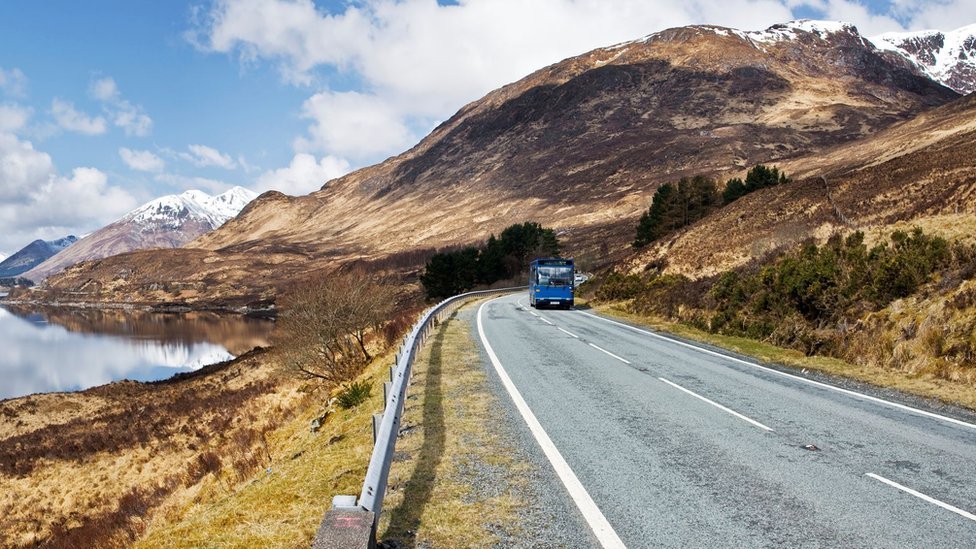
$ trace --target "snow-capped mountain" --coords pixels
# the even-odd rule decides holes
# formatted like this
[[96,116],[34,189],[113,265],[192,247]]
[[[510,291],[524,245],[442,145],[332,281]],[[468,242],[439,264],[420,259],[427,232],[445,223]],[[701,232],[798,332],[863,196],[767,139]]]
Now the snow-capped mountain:
[[0,261],[0,277],[12,277],[21,275],[75,243],[79,240],[75,235],[71,235],[56,240],[46,241],[37,239],[10,256]]
[[918,67],[924,74],[962,94],[968,94],[976,90],[976,23],[948,32],[933,30],[899,33],[886,33],[869,39],[879,49],[892,52],[905,58]]
[[177,248],[205,233],[215,229],[238,214],[257,194],[247,189],[235,187],[214,197],[198,190],[190,190],[178,195],[168,195],[151,201],[130,212],[117,221],[92,233],[79,241],[77,245],[54,256],[24,274],[28,278],[37,282],[80,262],[147,248]]
[[231,218],[237,215],[243,207],[257,196],[255,192],[239,187],[235,187],[223,194],[212,196],[198,190],[190,190],[178,195],[168,195],[149,202],[125,215],[119,222],[130,222],[139,225],[141,231],[148,232],[163,230],[178,230],[188,222],[204,222],[209,225],[209,230],[215,229]]

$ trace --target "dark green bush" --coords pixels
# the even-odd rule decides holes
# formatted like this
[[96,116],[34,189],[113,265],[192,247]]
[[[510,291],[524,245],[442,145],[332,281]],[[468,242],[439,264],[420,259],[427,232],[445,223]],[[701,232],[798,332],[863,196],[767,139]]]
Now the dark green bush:
[[730,203],[750,193],[763,188],[789,183],[790,179],[776,168],[770,168],[763,165],[757,165],[748,172],[746,178],[745,182],[737,178],[727,181],[725,189],[722,194],[724,204]]
[[479,284],[489,285],[500,280],[511,279],[527,272],[529,263],[536,257],[553,257],[558,255],[560,247],[554,231],[533,221],[509,226],[496,238],[493,234],[481,248],[470,247],[436,254],[428,262],[420,279],[428,299],[439,299],[449,297],[468,290]]
[[641,248],[669,233],[703,218],[721,205],[715,181],[701,175],[690,178],[682,178],[676,183],[666,183],[659,188],[652,197],[652,204],[639,220],[633,247]]
[[336,402],[342,409],[350,409],[366,401],[370,397],[372,386],[368,381],[353,381],[343,386],[336,396]]

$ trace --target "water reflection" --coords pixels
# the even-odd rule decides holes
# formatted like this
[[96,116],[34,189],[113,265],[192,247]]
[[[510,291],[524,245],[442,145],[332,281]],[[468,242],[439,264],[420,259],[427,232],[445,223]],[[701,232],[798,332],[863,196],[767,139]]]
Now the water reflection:
[[244,317],[211,313],[166,314],[113,310],[74,310],[55,308],[40,309],[7,306],[0,308],[0,399],[40,392],[78,390],[122,379],[156,380],[232,358],[256,347],[268,344],[273,323]]

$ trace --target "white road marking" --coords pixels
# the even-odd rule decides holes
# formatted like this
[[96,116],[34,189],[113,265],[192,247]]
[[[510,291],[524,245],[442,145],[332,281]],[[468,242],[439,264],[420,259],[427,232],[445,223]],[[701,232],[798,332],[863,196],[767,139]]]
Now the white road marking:
[[762,370],[782,376],[865,400],[889,406],[920,415],[944,421],[969,428],[976,429],[975,424],[882,399],[788,373],[703,348],[619,322],[581,311],[576,311],[581,314],[629,329],[647,335],[707,354]]
[[478,309],[477,320],[478,333],[490,360],[518,410],[526,422],[530,430],[585,519],[603,548],[625,548],[625,546],[554,444],[525,401],[500,362],[487,339],[483,326],[482,311],[493,299],[482,304]]
[[617,355],[592,343],[588,343],[588,345],[626,364],[630,365],[632,363],[627,360]]
[[553,323],[544,317],[540,317],[542,316],[538,317],[543,321],[551,325],[555,325]]
[[893,481],[873,473],[866,473],[866,476],[870,477],[914,496],[928,502],[960,515],[972,521],[976,521],[976,515],[973,514],[941,501],[926,495]]
[[579,336],[560,327],[557,327],[557,329],[570,336],[574,338],[579,339]]
[[716,407],[730,414],[769,432],[773,432],[773,429],[767,426],[730,409],[722,405],[683,387],[666,379],[658,377],[659,380],[672,386],[690,395]]

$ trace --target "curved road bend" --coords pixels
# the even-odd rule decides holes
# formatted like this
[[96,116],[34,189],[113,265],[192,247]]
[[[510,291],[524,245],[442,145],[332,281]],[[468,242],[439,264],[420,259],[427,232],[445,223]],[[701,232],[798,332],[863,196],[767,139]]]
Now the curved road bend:
[[524,292],[484,302],[477,311],[475,328],[491,378],[500,385],[510,380],[511,388],[497,388],[510,403],[517,392],[532,419],[523,423],[555,466],[563,496],[571,499],[593,531],[580,534],[603,547],[976,547],[976,424],[866,398],[652,334],[581,311],[537,310],[528,307]]

